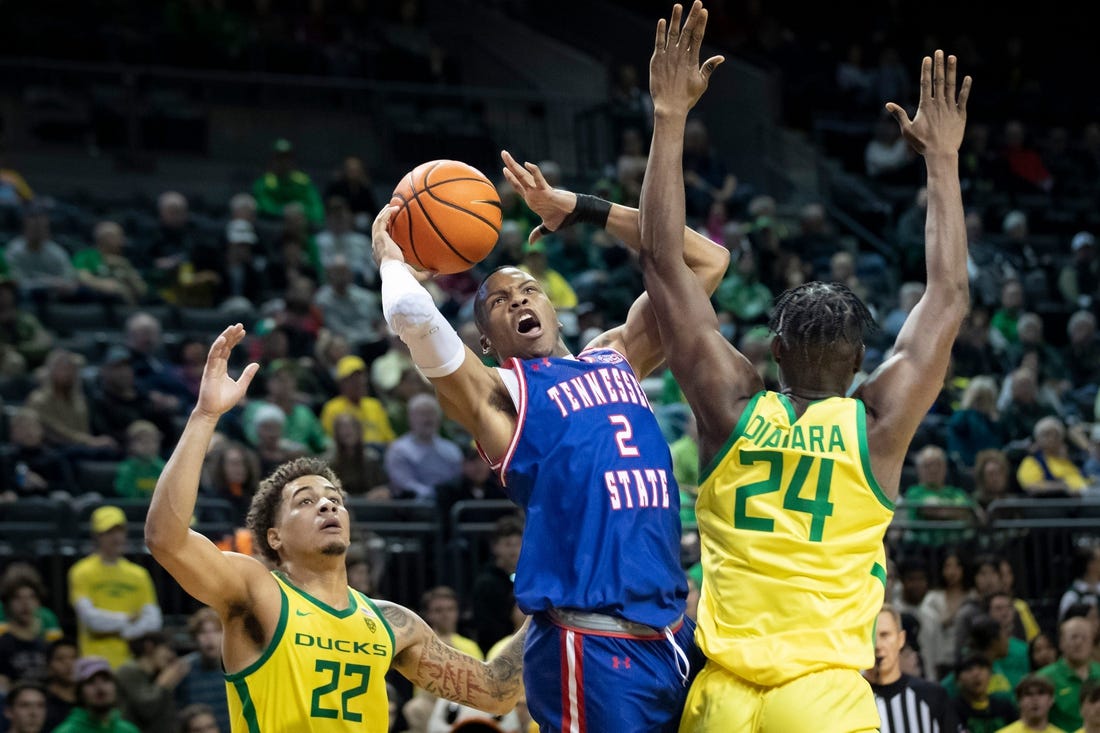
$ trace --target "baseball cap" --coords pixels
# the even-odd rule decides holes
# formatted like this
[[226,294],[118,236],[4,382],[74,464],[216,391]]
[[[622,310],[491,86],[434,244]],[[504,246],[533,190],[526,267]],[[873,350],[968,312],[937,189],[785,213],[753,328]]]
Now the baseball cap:
[[1095,246],[1096,242],[1095,237],[1090,232],[1082,231],[1074,235],[1071,245],[1073,251],[1077,251],[1087,246]]
[[131,358],[130,351],[124,346],[118,344],[114,344],[108,348],[103,363],[106,364],[114,364],[125,361],[129,362]]
[[354,355],[343,356],[337,363],[336,370],[336,379],[343,379],[355,373],[366,369],[366,365],[362,358]]
[[281,138],[276,140],[273,146],[273,151],[276,153],[290,153],[294,151],[294,147],[291,141],[285,138]]
[[227,226],[226,236],[229,243],[242,243],[255,244],[257,241],[257,236],[253,225],[248,221],[240,219],[234,219]]
[[113,671],[107,659],[101,656],[86,656],[78,659],[74,662],[73,671],[73,681],[79,684],[87,681],[97,674],[104,673],[113,677]]
[[92,513],[90,521],[92,532],[96,534],[101,534],[110,530],[118,526],[124,526],[127,522],[125,514],[119,507],[109,505],[105,505],[98,508]]

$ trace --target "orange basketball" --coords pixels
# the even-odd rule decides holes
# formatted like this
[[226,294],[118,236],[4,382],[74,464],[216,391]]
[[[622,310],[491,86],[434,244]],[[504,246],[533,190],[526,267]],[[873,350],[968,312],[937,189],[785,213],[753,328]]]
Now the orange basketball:
[[444,274],[466,271],[487,256],[497,242],[502,221],[502,209],[496,188],[484,174],[463,162],[451,160],[434,160],[419,165],[404,177],[394,191],[390,204],[400,207],[391,218],[390,235],[401,248],[408,263],[420,268]]

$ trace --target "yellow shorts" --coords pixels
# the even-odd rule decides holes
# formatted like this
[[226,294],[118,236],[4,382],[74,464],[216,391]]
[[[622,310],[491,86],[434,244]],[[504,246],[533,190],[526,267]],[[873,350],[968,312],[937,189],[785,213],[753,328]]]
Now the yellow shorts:
[[776,687],[761,687],[745,681],[709,660],[692,684],[679,727],[679,733],[796,733],[810,731],[817,733],[861,733],[878,731],[881,722],[870,686],[858,672],[848,669],[831,669],[808,674]]

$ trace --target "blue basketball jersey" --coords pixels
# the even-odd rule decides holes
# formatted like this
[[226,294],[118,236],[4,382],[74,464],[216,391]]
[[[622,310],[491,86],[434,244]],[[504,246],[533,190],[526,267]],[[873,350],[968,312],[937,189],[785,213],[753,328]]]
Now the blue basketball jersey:
[[674,623],[685,610],[686,580],[680,562],[679,490],[674,478],[669,448],[639,382],[622,354],[608,348],[584,351],[576,358],[513,359],[506,365],[517,375],[519,386],[517,427],[498,469],[509,497],[526,510],[526,524],[514,588],[517,605],[528,614],[556,607],[604,613],[659,628]]

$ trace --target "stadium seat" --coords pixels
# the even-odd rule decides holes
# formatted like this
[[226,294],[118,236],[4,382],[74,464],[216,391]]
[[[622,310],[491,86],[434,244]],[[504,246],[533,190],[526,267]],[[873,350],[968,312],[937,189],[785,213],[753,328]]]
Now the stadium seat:
[[106,497],[114,496],[114,483],[118,470],[119,463],[115,461],[108,461],[84,459],[77,462],[75,468],[76,479],[79,485],[79,492],[96,492]]
[[59,303],[51,302],[45,307],[43,315],[44,325],[60,335],[68,336],[83,332],[115,329],[116,325],[109,310],[103,303]]

